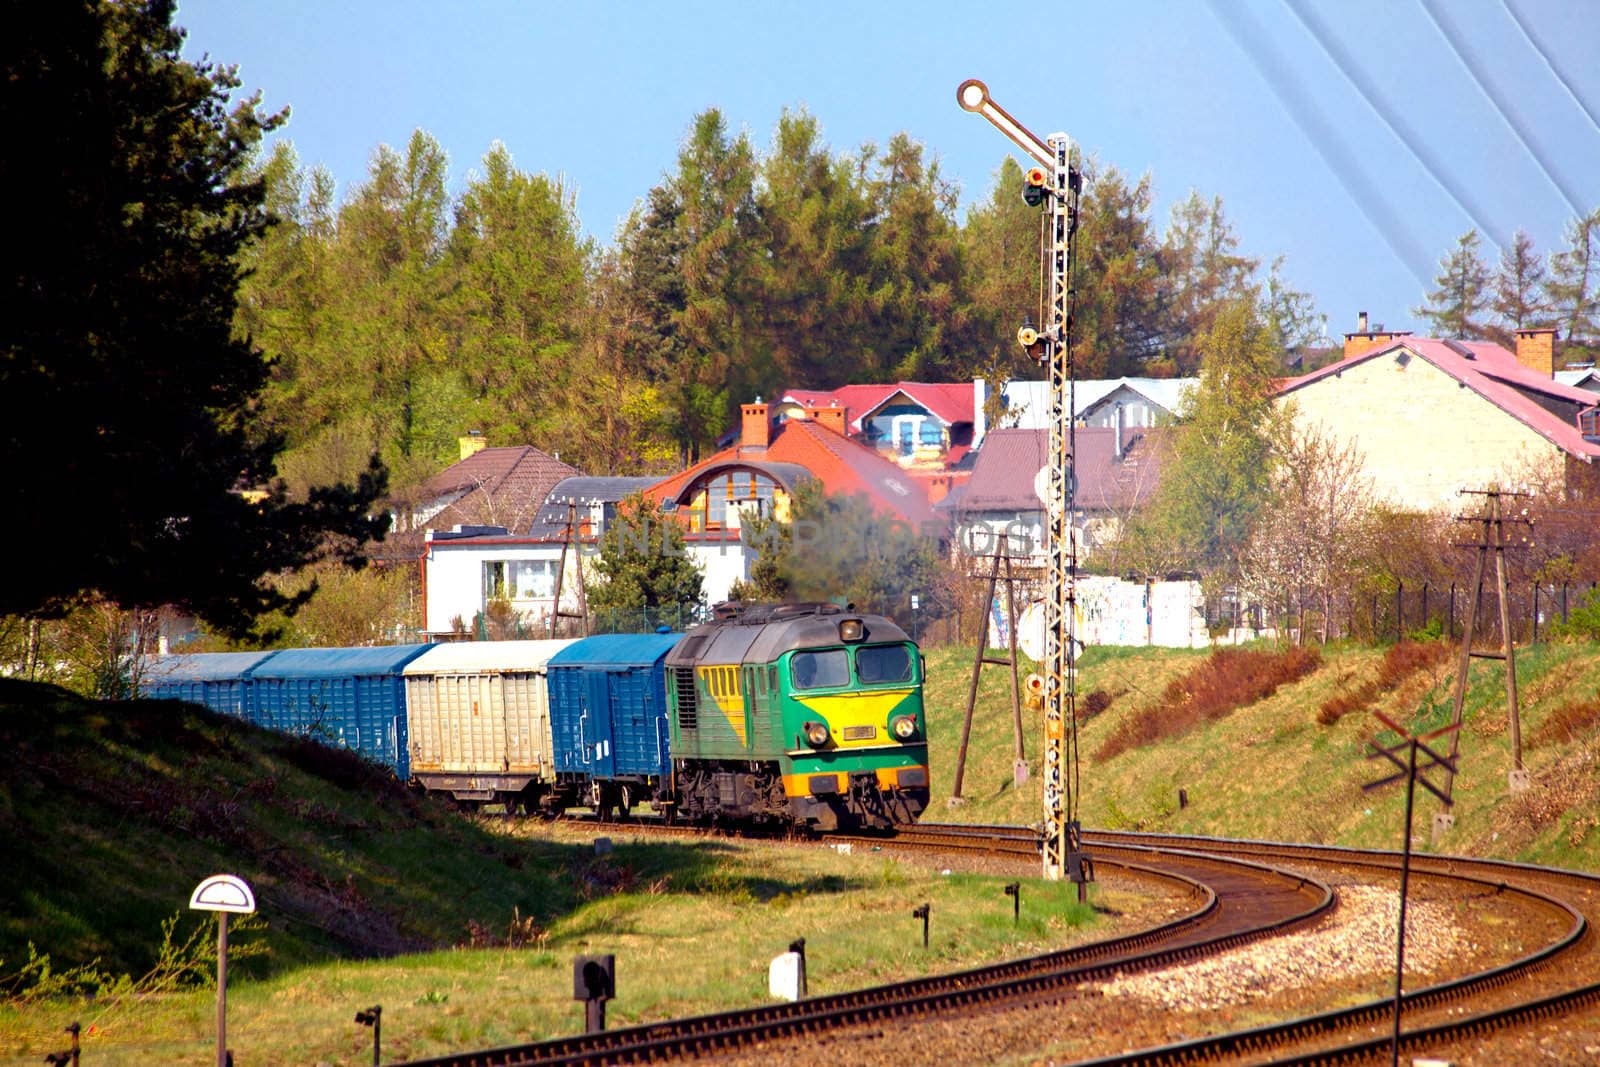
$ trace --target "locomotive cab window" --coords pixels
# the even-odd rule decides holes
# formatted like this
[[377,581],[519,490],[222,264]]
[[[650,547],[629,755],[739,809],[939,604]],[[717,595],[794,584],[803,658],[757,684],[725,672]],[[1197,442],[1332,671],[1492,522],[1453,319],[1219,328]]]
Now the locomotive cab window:
[[857,673],[862,684],[874,684],[911,681],[912,677],[912,664],[909,650],[904,645],[887,645],[858,648],[856,655]]
[[850,670],[847,650],[841,648],[818,651],[806,651],[794,653],[791,662],[791,671],[796,689],[844,686],[850,684]]

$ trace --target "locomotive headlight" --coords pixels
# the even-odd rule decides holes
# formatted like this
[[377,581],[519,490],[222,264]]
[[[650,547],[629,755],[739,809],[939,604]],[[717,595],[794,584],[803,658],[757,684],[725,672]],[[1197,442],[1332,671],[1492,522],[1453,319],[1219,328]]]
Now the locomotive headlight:
[[861,619],[851,618],[840,621],[838,629],[841,641],[846,642],[854,642],[862,640],[864,636],[864,628]]
[[811,721],[803,724],[803,730],[807,741],[813,748],[821,748],[829,742],[829,731],[826,723]]
[[917,726],[914,716],[897,716],[891,722],[890,727],[895,737],[903,741],[912,739],[917,731]]

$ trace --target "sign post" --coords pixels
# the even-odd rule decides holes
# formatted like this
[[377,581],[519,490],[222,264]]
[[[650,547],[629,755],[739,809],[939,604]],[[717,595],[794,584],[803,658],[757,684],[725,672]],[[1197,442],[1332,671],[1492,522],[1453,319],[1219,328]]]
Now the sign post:
[[234,875],[212,875],[195,888],[189,903],[191,909],[217,912],[218,926],[217,1025],[217,1067],[228,1067],[228,1056],[226,1046],[226,978],[228,913],[251,914],[256,910],[252,889],[242,880]]

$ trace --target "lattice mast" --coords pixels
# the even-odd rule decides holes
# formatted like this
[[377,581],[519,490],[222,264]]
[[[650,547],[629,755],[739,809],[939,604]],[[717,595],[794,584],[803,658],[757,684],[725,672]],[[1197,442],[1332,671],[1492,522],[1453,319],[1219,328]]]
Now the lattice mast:
[[1047,312],[1038,329],[1025,322],[1018,334],[1018,341],[1047,366],[1051,403],[1049,454],[1041,488],[1046,510],[1048,564],[1045,612],[1043,818],[1043,877],[1056,881],[1065,875],[1081,885],[1092,878],[1092,867],[1082,849],[1077,815],[1078,761],[1075,704],[1075,615],[1077,556],[1072,520],[1075,509],[1074,369],[1071,342],[1073,290],[1072,277],[1080,176],[1071,163],[1071,140],[1062,132],[1041,141],[992,100],[985,85],[974,78],[958,87],[958,101],[964,109],[981,114],[1041,165],[1028,171],[1023,196],[1028,203],[1044,206],[1043,250]]

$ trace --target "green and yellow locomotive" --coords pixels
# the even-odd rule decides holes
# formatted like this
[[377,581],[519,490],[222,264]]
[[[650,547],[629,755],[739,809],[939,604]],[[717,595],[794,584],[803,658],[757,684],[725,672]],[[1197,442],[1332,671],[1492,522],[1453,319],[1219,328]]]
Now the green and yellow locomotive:
[[713,621],[692,629],[670,652],[665,660],[673,780],[665,797],[682,818],[790,822],[820,830],[885,827],[914,822],[929,799],[928,753],[922,700],[923,666],[916,646],[896,624],[883,616],[851,613],[833,604],[748,605],[721,605]]

